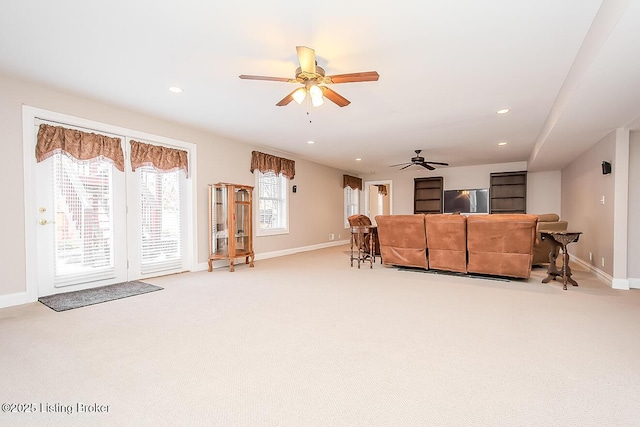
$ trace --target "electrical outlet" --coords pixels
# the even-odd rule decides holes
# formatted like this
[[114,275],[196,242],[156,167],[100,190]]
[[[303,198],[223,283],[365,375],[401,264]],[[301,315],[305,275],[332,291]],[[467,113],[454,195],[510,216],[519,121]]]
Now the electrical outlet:
[[601,204],[604,205],[605,203],[605,197],[603,194],[600,200]]
[[592,252],[589,252],[589,261],[593,261],[593,256]]
[[604,267],[605,265],[605,259],[603,256],[601,259],[601,266]]
[[335,235],[333,234],[329,234],[329,240],[331,241],[335,239]]

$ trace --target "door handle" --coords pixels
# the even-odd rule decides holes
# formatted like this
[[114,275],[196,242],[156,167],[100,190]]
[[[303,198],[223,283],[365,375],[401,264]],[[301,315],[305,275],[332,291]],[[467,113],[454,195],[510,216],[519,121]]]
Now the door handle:
[[46,219],[43,219],[39,220],[39,222],[40,225],[52,224],[55,222],[53,221],[47,221]]

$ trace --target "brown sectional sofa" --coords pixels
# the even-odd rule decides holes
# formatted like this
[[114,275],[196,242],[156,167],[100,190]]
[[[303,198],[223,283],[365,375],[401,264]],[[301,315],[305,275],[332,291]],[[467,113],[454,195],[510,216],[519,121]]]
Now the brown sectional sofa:
[[394,265],[460,272],[524,278],[530,277],[538,216],[526,214],[460,215],[442,214],[382,215],[376,217],[382,262],[387,265]]

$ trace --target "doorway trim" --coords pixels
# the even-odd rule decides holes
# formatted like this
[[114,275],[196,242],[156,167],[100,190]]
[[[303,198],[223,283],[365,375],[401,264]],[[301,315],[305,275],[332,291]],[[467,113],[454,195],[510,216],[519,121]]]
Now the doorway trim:
[[375,181],[365,181],[363,190],[364,196],[364,208],[360,210],[362,210],[364,214],[370,217],[372,223],[376,223],[375,222],[374,218],[371,218],[369,208],[369,200],[370,186],[375,185],[388,185],[389,207],[389,214],[393,214],[393,189],[392,180],[377,180]]
[[191,215],[185,230],[185,248],[189,259],[190,271],[197,271],[197,234],[195,229],[197,225],[197,177],[196,144],[185,142],[134,130],[98,122],[29,106],[23,105],[22,111],[23,127],[23,151],[25,230],[25,263],[26,301],[21,302],[13,301],[19,304],[38,301],[38,283],[37,274],[38,264],[36,231],[37,213],[35,173],[36,162],[34,153],[36,136],[35,129],[35,119],[61,123],[114,134],[124,135],[128,137],[161,143],[171,146],[189,146],[189,187],[191,202]]

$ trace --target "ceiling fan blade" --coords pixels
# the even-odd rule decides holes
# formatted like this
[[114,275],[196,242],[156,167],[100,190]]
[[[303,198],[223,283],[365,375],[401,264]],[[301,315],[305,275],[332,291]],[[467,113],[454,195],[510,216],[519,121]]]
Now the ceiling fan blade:
[[315,53],[314,49],[309,48],[304,46],[297,46],[296,48],[301,70],[303,73],[316,74],[316,64]]
[[286,96],[280,101],[275,105],[278,106],[285,106],[289,104],[294,98],[293,97],[293,93],[299,89],[295,89]]
[[259,80],[275,81],[284,82],[298,82],[294,79],[287,78],[281,77],[257,76],[253,75],[241,75],[238,77],[242,79]]
[[432,166],[426,163],[419,163],[419,165],[429,170],[435,170],[435,167]]
[[323,95],[330,100],[339,106],[342,107],[346,106],[350,104],[350,101],[340,95],[336,92],[329,88],[324,86],[320,86],[323,92]]
[[403,170],[413,165],[411,164],[409,164],[405,166],[399,169],[399,170]]
[[403,165],[411,165],[411,163],[404,162],[402,163],[388,166],[391,167],[395,167]]
[[347,83],[353,82],[376,81],[379,79],[379,74],[374,71],[368,72],[363,72],[344,74],[329,76],[324,77],[324,83],[328,84]]
[[424,162],[426,163],[436,165],[449,166],[449,164],[448,163],[438,162],[426,161],[428,162]]

